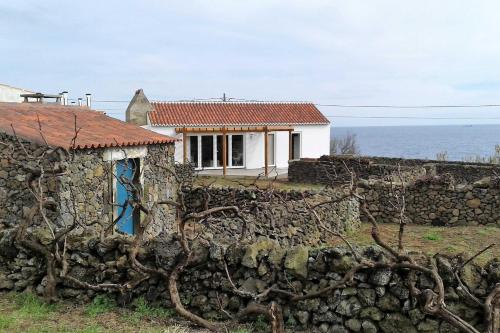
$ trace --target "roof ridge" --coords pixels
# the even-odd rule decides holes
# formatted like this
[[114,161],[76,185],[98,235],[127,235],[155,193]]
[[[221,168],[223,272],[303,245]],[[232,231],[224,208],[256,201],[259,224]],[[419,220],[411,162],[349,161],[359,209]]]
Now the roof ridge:
[[195,100],[165,101],[160,101],[156,100],[151,102],[153,104],[311,104],[315,104],[311,101],[256,101],[249,101],[251,100],[245,101],[199,101]]

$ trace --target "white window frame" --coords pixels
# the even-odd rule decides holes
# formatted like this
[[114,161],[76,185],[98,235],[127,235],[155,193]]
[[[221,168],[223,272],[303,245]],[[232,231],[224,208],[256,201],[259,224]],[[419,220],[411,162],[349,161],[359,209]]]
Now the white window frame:
[[[299,159],[302,158],[303,154],[302,147],[302,131],[292,131],[292,135],[294,134],[298,134],[300,138],[299,141]],[[293,154],[293,150],[292,151],[292,156]],[[293,139],[292,137],[292,141],[293,143]],[[293,146],[291,147],[293,148]],[[290,147],[289,148],[290,150]]]
[[[198,137],[197,143],[198,147],[198,167],[194,170],[208,170],[223,169],[223,166],[216,166],[217,156],[217,136],[222,136],[222,133],[216,133],[214,134],[188,134],[188,137],[194,136]],[[243,132],[240,134],[227,134],[228,139],[229,137],[227,149],[228,155],[227,167],[234,169],[244,169],[246,166],[246,137]],[[232,166],[232,158],[231,154],[232,150],[232,135],[241,135],[243,139],[243,166]],[[213,136],[213,147],[212,166],[208,167],[202,167],[202,155],[201,151],[202,147],[202,141],[201,136]],[[190,146],[188,145],[188,152],[190,152]],[[189,145],[190,145],[190,139],[189,141]]]
[[[276,166],[276,153],[277,137],[276,132],[268,132],[267,135],[273,135],[273,152],[274,154],[273,159],[274,163],[272,164],[268,164],[268,166]],[[268,141],[269,143],[269,140]]]

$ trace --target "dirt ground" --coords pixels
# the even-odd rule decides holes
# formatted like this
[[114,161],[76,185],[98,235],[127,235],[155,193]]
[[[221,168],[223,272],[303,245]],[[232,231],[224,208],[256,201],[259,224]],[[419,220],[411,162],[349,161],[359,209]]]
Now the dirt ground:
[[[457,255],[462,253],[466,256],[471,256],[490,244],[495,243],[496,246],[484,253],[475,260],[476,263],[483,264],[494,258],[500,258],[500,228],[496,227],[474,226],[440,227],[413,225],[407,225],[404,237],[404,243],[407,250],[413,252],[420,252],[432,255],[437,253],[449,255]],[[371,237],[371,225],[367,223],[363,223],[361,229],[348,235],[348,239],[354,244],[359,245],[370,245],[375,243]],[[397,237],[399,229],[399,225],[395,224],[380,224],[379,227],[382,239],[387,241],[394,246],[397,244]],[[333,245],[342,243],[342,240],[334,240]]]

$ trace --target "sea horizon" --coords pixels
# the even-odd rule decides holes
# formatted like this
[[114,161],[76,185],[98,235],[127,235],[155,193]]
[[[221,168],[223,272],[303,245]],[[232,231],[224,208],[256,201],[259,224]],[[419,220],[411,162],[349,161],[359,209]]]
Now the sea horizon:
[[487,124],[475,125],[424,125],[402,126],[370,126],[348,127],[331,127],[331,137],[340,138],[344,137],[349,133],[355,134],[359,149],[360,155],[372,156],[429,159],[436,159],[438,154],[447,154],[447,160],[454,161],[470,160],[479,157],[483,158],[495,155],[495,145],[500,145],[500,124]]

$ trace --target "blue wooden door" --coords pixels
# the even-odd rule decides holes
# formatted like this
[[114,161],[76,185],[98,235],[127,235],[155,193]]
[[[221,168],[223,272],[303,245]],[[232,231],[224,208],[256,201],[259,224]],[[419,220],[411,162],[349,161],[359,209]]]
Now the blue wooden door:
[[[126,185],[128,181],[131,185],[134,181],[134,164],[131,159],[127,159],[118,161],[116,165],[116,202],[119,206],[117,210],[117,216],[120,216],[123,210],[123,207],[121,207],[126,200],[132,199],[132,194],[130,190],[129,192],[130,187]],[[129,204],[125,210],[123,216],[118,220],[117,225],[118,230],[122,232],[130,234],[134,234],[134,218],[133,209]]]

